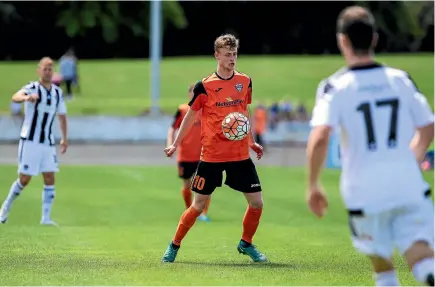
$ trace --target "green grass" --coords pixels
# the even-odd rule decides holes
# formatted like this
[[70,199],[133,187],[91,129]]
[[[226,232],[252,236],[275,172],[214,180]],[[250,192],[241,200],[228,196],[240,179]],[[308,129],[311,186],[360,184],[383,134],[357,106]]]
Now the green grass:
[[[150,63],[146,60],[121,60],[87,61],[83,60],[79,63],[82,93],[76,100],[68,104],[70,114],[101,114],[124,115],[137,115],[150,106]],[[274,101],[285,99],[305,103],[310,109],[313,104],[316,90],[319,81],[342,67],[344,62],[339,56],[262,56],[252,57],[241,55],[237,66],[239,70],[248,74],[253,78],[254,92],[254,100],[261,100],[268,104]],[[175,58],[164,59],[161,66],[161,93],[160,102],[162,109],[166,112],[173,113],[178,105],[187,100],[187,85],[197,81],[214,71],[216,63],[213,57]],[[428,98],[433,107],[434,83],[434,61],[433,54],[409,55],[385,55],[379,56],[378,60],[392,66],[408,71]],[[2,82],[0,89],[0,112],[8,112],[10,98],[18,89],[29,81],[35,78],[36,62],[0,62],[0,75]]]
[[[371,270],[366,259],[355,252],[351,245],[346,215],[337,190],[339,171],[328,171],[323,179],[330,198],[330,210],[326,218],[318,220],[308,212],[304,198],[305,187],[302,179],[305,175],[302,168],[260,168],[259,173],[263,181],[265,206],[263,217],[255,241],[261,251],[266,254],[273,263],[268,265],[251,264],[248,258],[237,253],[236,246],[241,234],[241,222],[246,206],[243,196],[226,188],[218,189],[213,197],[209,212],[212,219],[210,223],[197,222],[185,240],[176,263],[167,265],[160,263],[161,257],[171,238],[184,207],[179,190],[180,186],[175,167],[64,167],[58,176],[57,195],[52,216],[60,223],[60,228],[39,226],[42,181],[36,178],[15,203],[8,224],[0,226],[0,239],[2,243],[0,266],[1,285],[226,285],[358,285],[373,285]],[[16,176],[16,168],[12,166],[0,166],[1,200],[6,196],[9,185]],[[402,285],[417,285],[401,259],[396,259]],[[433,184],[433,173],[426,173],[425,178]]]

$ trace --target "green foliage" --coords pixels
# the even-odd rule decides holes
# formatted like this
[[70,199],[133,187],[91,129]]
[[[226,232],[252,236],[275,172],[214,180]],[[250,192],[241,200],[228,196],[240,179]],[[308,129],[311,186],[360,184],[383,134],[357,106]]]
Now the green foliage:
[[20,19],[20,17],[16,10],[15,6],[12,4],[4,3],[0,2],[0,23],[1,23],[5,25],[11,24],[14,20]]
[[[130,5],[134,5],[136,9],[123,10],[117,1],[101,2],[66,2],[60,1],[55,3],[61,8],[57,20],[57,25],[64,28],[67,35],[72,38],[85,35],[88,30],[97,28],[101,29],[103,37],[107,43],[113,43],[117,41],[119,37],[119,31],[122,26],[129,28],[135,36],[142,37],[147,37],[149,34],[149,20],[150,2],[130,2]],[[185,28],[187,24],[183,9],[177,1],[162,1],[163,24],[170,22],[176,27],[180,29]],[[130,11],[134,11],[133,15]]]
[[355,1],[357,5],[364,6],[371,10],[376,20],[378,28],[380,28],[387,36],[387,50],[404,49],[415,50],[415,40],[418,44],[419,39],[424,36],[426,30],[428,25],[433,24],[433,2],[429,1]]

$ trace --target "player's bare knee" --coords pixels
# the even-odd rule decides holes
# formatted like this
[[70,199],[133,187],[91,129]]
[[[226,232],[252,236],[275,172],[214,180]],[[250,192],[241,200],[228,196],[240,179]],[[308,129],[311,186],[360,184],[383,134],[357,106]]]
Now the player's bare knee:
[[408,264],[409,268],[411,268],[412,269],[415,264],[420,261],[426,258],[433,258],[434,256],[434,251],[430,245],[425,241],[421,240],[416,242],[409,248],[407,250],[404,254],[404,258],[405,258]]
[[244,193],[246,199],[250,207],[258,209],[263,208],[263,204],[262,193],[260,192],[256,192],[254,193]]
[[375,273],[379,273],[386,272],[394,270],[394,267],[392,261],[381,257],[375,256],[371,256],[369,257],[372,263],[373,270]]
[[190,189],[191,185],[191,179],[184,179],[183,184],[183,188],[186,189]]
[[192,205],[193,208],[199,212],[202,212],[205,208],[210,197],[209,195],[204,195],[196,193],[195,193]]
[[55,183],[55,178],[54,173],[44,173],[43,176],[44,184],[47,185],[54,185]]
[[253,201],[248,203],[250,207],[257,209],[262,209],[263,207],[263,202],[261,199],[257,201]]
[[20,174],[19,177],[20,184],[24,187],[28,185],[31,180],[32,177],[28,175]]

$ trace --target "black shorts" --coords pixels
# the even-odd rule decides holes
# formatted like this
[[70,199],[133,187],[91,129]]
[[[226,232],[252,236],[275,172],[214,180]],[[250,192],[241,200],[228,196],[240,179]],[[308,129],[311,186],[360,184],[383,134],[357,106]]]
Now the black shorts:
[[197,193],[207,195],[212,194],[216,187],[221,187],[223,179],[223,171],[226,171],[226,177],[225,184],[235,190],[246,193],[261,192],[261,184],[253,161],[249,158],[248,160],[229,162],[221,162],[217,163],[200,161],[195,174],[192,179],[191,190]]
[[196,170],[199,163],[200,162],[178,162],[178,173],[180,178],[185,179],[189,179],[192,177]]

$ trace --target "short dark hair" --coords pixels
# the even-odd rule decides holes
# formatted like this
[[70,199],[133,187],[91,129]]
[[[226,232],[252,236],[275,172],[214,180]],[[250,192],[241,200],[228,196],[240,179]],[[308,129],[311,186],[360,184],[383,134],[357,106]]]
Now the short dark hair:
[[355,52],[364,54],[369,53],[372,48],[373,50],[373,37],[376,32],[375,20],[371,12],[365,8],[360,6],[351,6],[344,9],[339,15],[337,22],[337,32],[345,35],[349,38],[351,45]]

